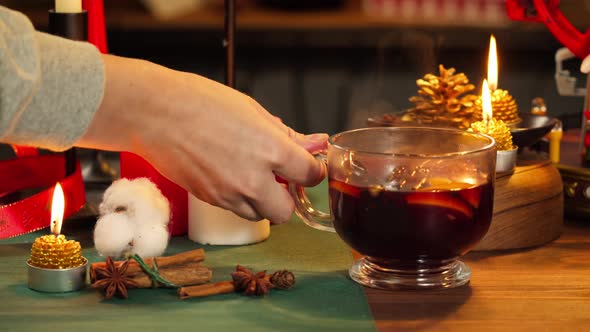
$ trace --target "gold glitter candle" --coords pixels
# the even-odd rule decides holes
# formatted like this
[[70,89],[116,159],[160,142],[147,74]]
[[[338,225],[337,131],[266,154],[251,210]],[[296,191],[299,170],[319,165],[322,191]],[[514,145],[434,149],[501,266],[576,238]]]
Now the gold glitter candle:
[[487,80],[484,80],[482,88],[482,93],[481,97],[482,103],[482,121],[472,123],[470,130],[491,136],[496,142],[497,146],[497,150],[514,150],[511,132],[504,122],[501,120],[497,120],[493,118],[493,109],[491,101],[491,94]]
[[79,242],[73,240],[69,240],[62,234],[56,236],[52,234],[38,237],[33,244],[31,251],[31,256],[28,263],[37,267],[49,269],[63,269],[77,267],[83,265],[85,261],[81,254],[81,247]]
[[81,255],[81,246],[79,242],[72,240],[68,240],[65,236],[61,234],[61,229],[65,208],[65,198],[61,185],[57,183],[54,190],[51,206],[51,217],[50,221],[51,231],[51,235],[44,235],[36,238],[31,248],[31,255],[27,262],[28,287],[33,290],[44,292],[61,293],[75,291],[84,287],[88,261]]
[[[493,110],[493,118],[497,120],[501,120],[509,127],[513,127],[522,121],[518,114],[518,107],[514,98],[509,93],[507,90],[497,89],[492,92],[491,98]],[[476,107],[475,117],[478,121],[482,120],[481,113],[482,115],[482,101],[480,96],[475,102],[475,109]]]
[[35,239],[31,249],[31,256],[28,263],[35,267],[50,269],[66,269],[80,266],[84,264],[86,260],[82,257],[80,243],[76,241],[66,239],[65,235],[60,234],[65,206],[65,201],[63,191],[61,186],[58,182],[55,187],[52,200],[51,217],[51,234],[42,236]]
[[511,150],[515,147],[513,145],[512,136],[510,130],[502,120],[492,119],[485,123],[483,121],[477,122],[471,124],[471,130],[475,132],[486,134],[492,137],[496,142],[497,146],[497,150]]

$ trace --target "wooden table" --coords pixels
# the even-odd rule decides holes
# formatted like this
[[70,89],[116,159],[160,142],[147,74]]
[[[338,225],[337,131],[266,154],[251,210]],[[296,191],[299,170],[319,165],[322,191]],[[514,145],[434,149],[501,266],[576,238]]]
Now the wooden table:
[[[472,278],[469,286],[449,290],[409,292],[390,292],[371,289],[364,289],[379,331],[397,331],[408,329],[439,331],[501,331],[581,331],[590,329],[590,220],[566,220],[561,237],[544,246],[522,250],[498,251],[482,251],[469,253],[462,259],[472,268]],[[578,145],[580,133],[573,131],[565,134],[562,143],[562,162],[573,166],[579,164]]]
[[581,331],[590,329],[590,221],[569,222],[565,225],[563,234],[559,239],[545,246],[526,250],[491,252],[471,252],[463,259],[472,269],[472,279],[469,286],[449,290],[409,292],[391,292],[365,289],[379,331],[399,331],[405,329],[415,329],[437,331],[495,331],[499,330],[512,331]]

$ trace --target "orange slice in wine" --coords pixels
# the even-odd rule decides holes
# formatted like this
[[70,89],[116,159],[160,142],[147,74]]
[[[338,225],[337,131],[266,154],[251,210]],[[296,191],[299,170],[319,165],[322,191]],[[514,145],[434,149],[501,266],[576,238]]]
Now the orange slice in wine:
[[333,189],[341,192],[345,194],[356,198],[360,197],[360,193],[362,191],[358,188],[349,184],[347,184],[343,182],[335,180],[329,180],[329,187]]
[[458,193],[461,197],[463,199],[475,208],[478,208],[480,203],[481,197],[481,187],[475,187],[471,184],[462,182],[453,182],[450,180],[442,178],[432,178],[429,182],[429,186],[423,189],[419,189],[419,191],[446,191],[448,190],[453,191],[458,190]]
[[438,207],[445,208],[457,211],[463,214],[469,218],[472,218],[473,216],[472,208],[465,202],[457,198],[453,197],[447,192],[416,192],[407,196],[406,200],[409,205],[421,205],[425,207],[431,206],[432,207]]

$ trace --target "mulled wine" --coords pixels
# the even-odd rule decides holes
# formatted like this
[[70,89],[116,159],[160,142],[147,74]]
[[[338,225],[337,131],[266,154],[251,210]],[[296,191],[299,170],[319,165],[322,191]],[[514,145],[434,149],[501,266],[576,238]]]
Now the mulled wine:
[[363,255],[349,269],[350,277],[362,285],[384,289],[449,288],[468,284],[472,272],[459,258],[477,244],[485,235],[492,220],[496,153],[495,141],[488,136],[461,130],[420,127],[376,127],[358,129],[335,134],[329,138],[327,153],[318,154],[316,158],[325,162],[328,166],[330,214],[316,209],[308,198],[303,187],[290,183],[289,190],[294,200],[296,213],[306,224],[317,229],[336,232],[351,248]]
[[334,227],[339,235],[348,245],[373,261],[387,265],[387,261],[410,262],[434,260],[441,261],[458,257],[466,253],[481,240],[489,228],[493,209],[493,187],[491,182],[476,186],[464,183],[450,183],[442,187],[432,186],[425,189],[410,191],[389,191],[379,187],[362,188],[331,179],[329,185],[330,204]]

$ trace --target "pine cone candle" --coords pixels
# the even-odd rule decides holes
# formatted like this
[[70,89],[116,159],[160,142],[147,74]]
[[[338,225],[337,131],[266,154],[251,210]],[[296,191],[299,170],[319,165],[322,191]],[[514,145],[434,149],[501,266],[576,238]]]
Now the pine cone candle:
[[76,267],[83,265],[85,261],[81,254],[81,247],[79,242],[73,240],[69,240],[62,234],[56,236],[52,234],[42,236],[35,239],[31,249],[31,255],[29,262],[32,266],[49,269],[64,269]]
[[496,140],[497,150],[511,150],[514,148],[512,140],[512,136],[509,128],[504,124],[502,120],[493,119],[485,123],[483,121],[472,123],[470,130],[477,132],[486,134],[490,136]]
[[[493,118],[497,120],[502,120],[508,127],[512,127],[519,123],[521,119],[518,114],[518,110],[517,103],[507,90],[497,89],[492,92],[491,98],[492,100]],[[474,104],[477,109],[475,113],[477,122],[482,120],[482,102],[481,97],[478,97]]]
[[403,115],[402,120],[403,121],[436,126],[453,127],[463,129],[469,128],[470,124],[475,121],[478,112],[475,103],[478,97],[470,92],[474,90],[475,86],[469,83],[467,76],[463,73],[459,73],[455,74],[455,68],[446,69],[443,65],[439,65],[439,69],[440,75],[428,74],[421,79],[417,79],[418,91],[419,96],[414,96],[409,99],[415,106],[409,110]]

